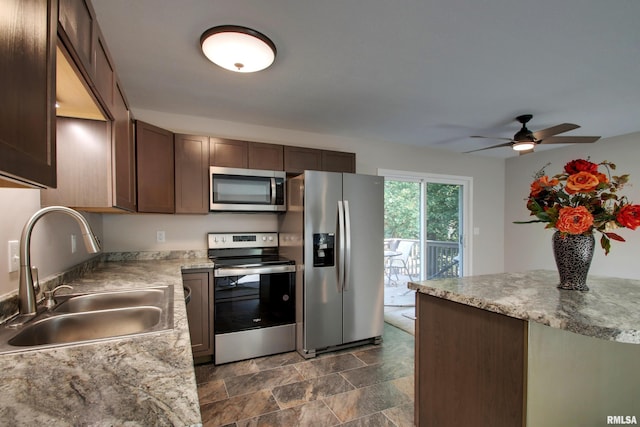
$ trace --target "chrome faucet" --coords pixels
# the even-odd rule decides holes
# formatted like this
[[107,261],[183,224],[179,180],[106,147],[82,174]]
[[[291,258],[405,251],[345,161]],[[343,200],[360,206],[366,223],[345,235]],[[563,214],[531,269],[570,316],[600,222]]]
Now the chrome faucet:
[[64,206],[49,206],[41,209],[34,214],[25,225],[22,232],[20,243],[20,267],[19,290],[18,294],[19,302],[19,315],[24,316],[33,316],[37,312],[35,291],[31,265],[30,242],[33,229],[38,220],[45,215],[51,212],[58,212],[68,214],[76,220],[81,229],[84,242],[86,248],[89,253],[96,253],[101,250],[100,245],[88,222],[79,212]]

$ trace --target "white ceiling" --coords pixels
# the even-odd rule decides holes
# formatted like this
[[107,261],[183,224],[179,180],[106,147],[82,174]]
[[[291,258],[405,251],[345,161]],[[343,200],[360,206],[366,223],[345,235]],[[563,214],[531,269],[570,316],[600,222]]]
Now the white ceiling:
[[[640,130],[640,0],[310,0],[91,0],[132,109],[146,109],[275,127],[447,149],[459,152],[495,145],[501,141],[468,138],[472,135],[511,137],[520,128],[514,117],[528,112],[534,116],[528,127],[533,131],[566,122],[580,124],[581,128],[562,135],[616,136]],[[273,66],[257,74],[235,74],[209,63],[199,49],[199,37],[207,28],[231,23],[254,28],[270,37],[279,49]],[[507,146],[468,155],[514,156]]]

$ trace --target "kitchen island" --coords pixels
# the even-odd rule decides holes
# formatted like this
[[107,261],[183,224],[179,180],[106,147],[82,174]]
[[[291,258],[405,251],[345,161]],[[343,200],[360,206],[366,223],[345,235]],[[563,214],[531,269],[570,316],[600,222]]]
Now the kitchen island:
[[181,275],[183,269],[212,267],[207,258],[165,259],[129,260],[139,258],[138,254],[105,254],[75,280],[65,283],[73,286],[72,293],[78,293],[137,288],[173,284],[174,295],[173,328],[168,330],[43,349],[37,349],[0,355],[0,425],[110,426],[120,425],[159,426],[180,426],[201,425],[201,420]]
[[557,290],[558,272],[538,270],[521,273],[509,273],[409,283],[409,288],[416,290],[416,426],[474,425],[479,426],[599,426],[618,421],[640,421],[640,281],[635,280],[590,276],[588,281],[591,291],[585,292]]

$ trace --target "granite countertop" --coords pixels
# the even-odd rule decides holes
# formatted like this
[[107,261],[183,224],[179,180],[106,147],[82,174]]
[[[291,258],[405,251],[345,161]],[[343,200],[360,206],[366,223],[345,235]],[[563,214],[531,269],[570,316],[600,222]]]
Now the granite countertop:
[[93,270],[70,282],[75,293],[166,285],[174,285],[174,329],[136,336],[122,337],[91,343],[78,344],[0,355],[0,418],[5,425],[47,425],[66,426],[87,425],[98,426],[131,425],[178,426],[201,425],[201,420],[181,275],[181,269],[212,267],[207,258],[131,261],[125,256],[98,263]]
[[558,275],[556,271],[537,270],[518,273],[507,273],[425,281],[408,283],[408,287],[421,293],[441,298],[527,321],[535,322],[591,337],[627,343],[640,344],[640,280],[614,278],[589,275],[588,280],[590,291],[586,292],[562,290],[557,289]]

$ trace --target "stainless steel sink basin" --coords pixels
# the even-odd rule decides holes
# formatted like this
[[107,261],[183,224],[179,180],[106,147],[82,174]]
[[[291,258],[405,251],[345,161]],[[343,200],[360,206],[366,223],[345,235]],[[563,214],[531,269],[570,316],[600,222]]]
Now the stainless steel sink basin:
[[139,306],[151,306],[162,307],[167,299],[168,286],[160,288],[149,288],[123,291],[109,292],[105,292],[75,296],[71,297],[54,308],[54,312],[62,312],[71,313],[82,312]]
[[76,295],[56,296],[58,303],[52,310],[40,309],[38,315],[32,320],[18,326],[0,325],[0,353],[22,351],[46,347],[58,346],[161,331],[173,328],[174,286],[168,285],[147,288],[99,292]]
[[156,307],[142,306],[141,307],[125,308],[59,315],[38,320],[30,324],[24,328],[7,343],[13,346],[32,346],[67,343],[101,339],[111,337],[154,331],[160,325],[162,310]]

